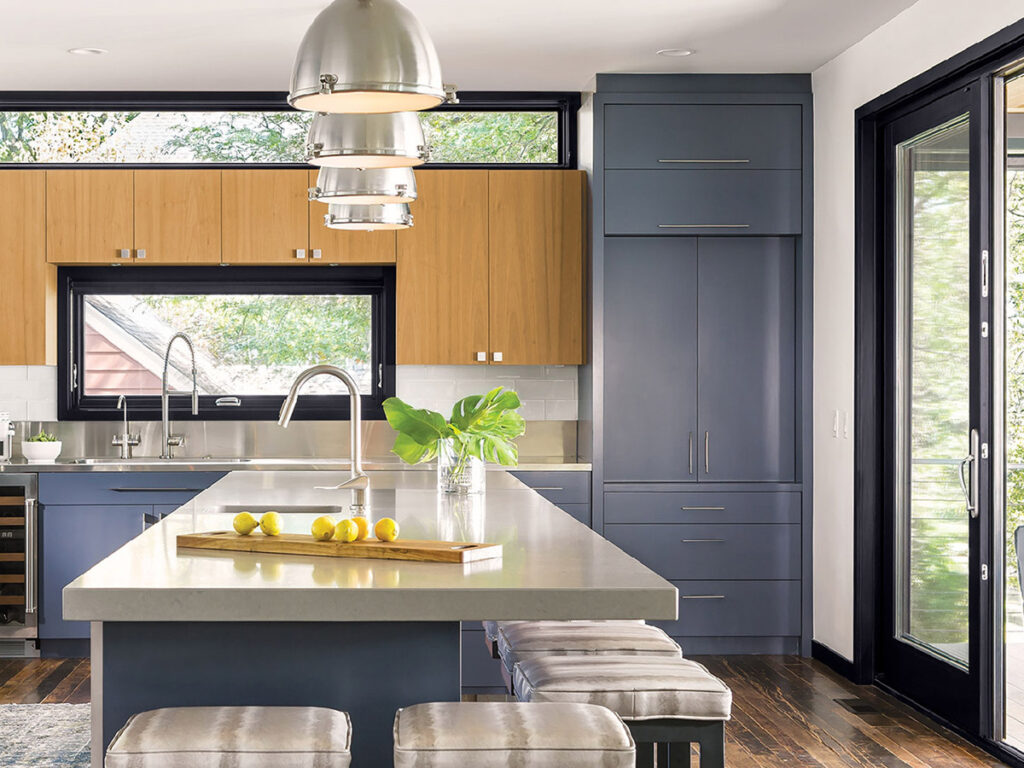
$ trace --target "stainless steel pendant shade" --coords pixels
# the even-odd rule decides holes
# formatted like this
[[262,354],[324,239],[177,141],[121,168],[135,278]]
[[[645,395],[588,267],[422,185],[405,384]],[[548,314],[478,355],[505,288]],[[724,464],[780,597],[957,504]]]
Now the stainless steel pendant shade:
[[376,115],[319,113],[314,117],[308,134],[306,160],[313,165],[344,168],[385,168],[418,166],[427,161],[429,154],[417,114],[409,112]]
[[334,203],[354,205],[366,205],[396,203],[410,203],[417,198],[415,175],[412,168],[358,169],[326,167],[320,169],[317,180],[317,186],[309,190],[309,199],[329,204]]
[[315,18],[300,44],[294,65],[288,102],[297,109],[341,113],[382,113],[430,109],[445,100],[440,64],[432,41],[426,29],[411,12],[396,0],[335,0]]
[[413,217],[407,204],[363,205],[330,204],[325,219],[325,224],[329,229],[348,230],[398,230],[413,227]]

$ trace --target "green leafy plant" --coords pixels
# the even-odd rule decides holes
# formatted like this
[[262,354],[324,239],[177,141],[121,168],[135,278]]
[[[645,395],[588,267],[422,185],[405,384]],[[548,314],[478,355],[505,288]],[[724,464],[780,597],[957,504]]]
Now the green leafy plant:
[[54,435],[41,430],[39,433],[26,439],[26,442],[38,442],[40,443],[57,442],[57,438]]
[[522,405],[516,392],[499,387],[483,395],[472,395],[456,403],[448,421],[439,412],[414,408],[395,396],[384,401],[383,407],[388,423],[399,433],[391,451],[408,464],[415,464],[435,459],[446,442],[450,443],[461,468],[472,457],[506,466],[515,466],[518,462],[518,449],[513,441],[525,432],[525,420],[516,410]]

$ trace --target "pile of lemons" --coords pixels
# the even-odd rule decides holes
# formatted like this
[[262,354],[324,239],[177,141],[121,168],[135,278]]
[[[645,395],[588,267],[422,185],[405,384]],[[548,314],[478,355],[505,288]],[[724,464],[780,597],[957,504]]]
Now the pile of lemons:
[[[367,539],[369,535],[369,522],[366,517],[360,516],[344,519],[337,523],[329,516],[320,516],[311,525],[311,534],[317,541],[330,541],[353,542]],[[263,514],[258,521],[250,512],[244,511],[235,516],[233,523],[234,530],[241,535],[246,536],[254,532],[257,527],[267,536],[278,536],[281,532],[281,515],[275,511],[269,511]],[[396,541],[399,536],[399,525],[394,519],[386,517],[379,520],[374,527],[374,535],[379,541],[390,542]]]

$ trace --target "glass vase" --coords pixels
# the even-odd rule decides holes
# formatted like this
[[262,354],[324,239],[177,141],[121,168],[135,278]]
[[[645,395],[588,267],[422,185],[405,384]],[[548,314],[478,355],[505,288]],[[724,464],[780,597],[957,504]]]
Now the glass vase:
[[454,441],[448,440],[441,443],[437,458],[437,474],[438,490],[443,493],[458,494],[479,494],[485,491],[486,470],[484,462],[470,455],[459,453]]

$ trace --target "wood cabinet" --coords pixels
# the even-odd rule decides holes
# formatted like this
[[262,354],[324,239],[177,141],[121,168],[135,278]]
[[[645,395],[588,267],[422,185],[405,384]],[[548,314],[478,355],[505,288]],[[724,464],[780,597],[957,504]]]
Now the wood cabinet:
[[526,171],[489,171],[489,330],[491,361],[513,364],[581,364],[584,360],[584,173],[558,170]]
[[215,264],[221,261],[221,170],[175,170],[135,170],[134,177],[134,209],[136,261],[158,264]]
[[397,302],[397,363],[402,364],[578,364],[584,361],[584,249],[583,238],[584,174],[576,171],[541,171],[429,170],[418,173],[419,198],[414,205],[415,227],[398,233]]
[[46,171],[46,252],[48,262],[61,264],[94,263],[108,264],[131,260],[134,243],[134,170],[62,170]]
[[415,227],[398,233],[396,317],[397,328],[396,355],[398,364],[468,364],[486,361],[488,348],[488,269],[487,246],[488,214],[488,172],[484,170],[421,171],[417,177],[419,197],[413,207]]
[[304,169],[232,170],[222,172],[222,262],[229,264],[308,264],[309,219],[308,186],[308,171]]
[[[324,225],[324,217],[329,209],[326,204],[311,200],[309,204],[309,261],[313,264],[328,264],[373,265],[394,264],[396,260],[396,232],[392,231],[367,232],[331,230]],[[315,187],[319,171],[310,171],[308,177],[308,187]]]
[[0,329],[0,365],[42,365],[55,363],[56,349],[56,268],[46,262],[45,203],[45,174],[41,171],[4,170],[0,174]]

